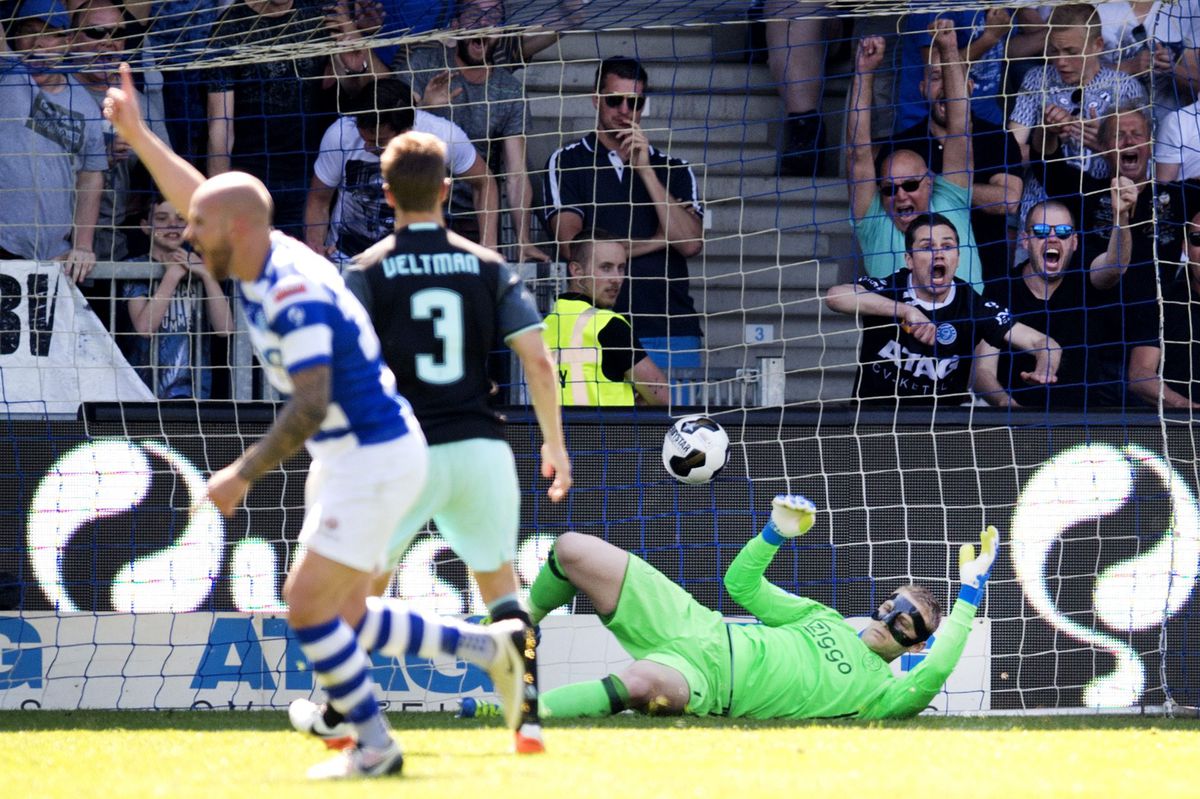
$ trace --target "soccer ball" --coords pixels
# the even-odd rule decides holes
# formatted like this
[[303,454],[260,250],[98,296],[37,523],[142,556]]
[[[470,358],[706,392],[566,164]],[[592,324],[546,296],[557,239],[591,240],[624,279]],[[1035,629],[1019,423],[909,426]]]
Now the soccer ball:
[[725,430],[716,422],[706,416],[691,416],[679,419],[669,428],[663,441],[662,456],[664,467],[674,478],[683,483],[695,485],[709,482],[726,466],[729,456],[729,439]]

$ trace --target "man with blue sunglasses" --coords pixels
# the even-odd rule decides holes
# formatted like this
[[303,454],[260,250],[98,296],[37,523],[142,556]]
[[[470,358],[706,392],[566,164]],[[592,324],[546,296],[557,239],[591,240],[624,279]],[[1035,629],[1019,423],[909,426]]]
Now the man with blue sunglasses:
[[976,352],[973,391],[991,404],[1003,407],[1057,408],[1085,406],[1088,318],[1085,296],[1087,273],[1073,266],[1080,239],[1070,210],[1062,202],[1046,201],[1031,208],[1021,235],[1021,248],[1029,255],[1012,279],[990,283],[984,296],[1010,311],[1014,320],[1049,335],[1063,348],[1056,383],[1033,385],[1022,379],[1021,374],[1035,367],[1034,359],[1026,353],[1014,353],[982,341]]

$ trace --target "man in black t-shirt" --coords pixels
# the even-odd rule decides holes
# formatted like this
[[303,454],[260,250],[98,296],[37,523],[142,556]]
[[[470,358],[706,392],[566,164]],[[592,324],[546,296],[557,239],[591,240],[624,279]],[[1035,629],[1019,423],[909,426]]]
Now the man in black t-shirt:
[[555,151],[549,159],[545,181],[548,222],[563,261],[569,260],[569,244],[581,230],[599,227],[630,243],[629,276],[613,310],[628,314],[634,330],[653,359],[668,375],[672,367],[699,368],[703,333],[688,285],[688,258],[699,254],[703,247],[703,212],[698,184],[688,163],[652,146],[640,124],[649,76],[639,62],[628,57],[606,58],[597,71],[594,104],[597,110],[597,128],[579,141]]
[[1035,369],[1034,358],[1026,353],[1014,354],[986,343],[980,344],[975,363],[974,392],[993,405],[1047,409],[1068,407],[1085,408],[1089,317],[1085,299],[1089,271],[1074,264],[1080,237],[1068,208],[1055,200],[1034,205],[1027,216],[1021,244],[1030,256],[1011,279],[989,283],[984,295],[999,306],[1008,308],[1014,320],[1049,335],[1063,348],[1055,384],[1032,385],[1021,379],[1021,374]]
[[[1023,186],[1021,149],[1015,137],[1004,128],[972,114],[969,128],[973,159],[971,197],[971,224],[974,232],[984,279],[988,283],[1007,276],[1009,264],[1007,214],[1018,212]],[[910,150],[921,156],[933,174],[943,174],[943,153],[948,131],[947,106],[940,62],[936,48],[931,48],[931,61],[927,66],[919,88],[929,105],[929,114],[910,127],[877,142],[876,166],[878,174],[883,174],[884,160],[895,150]]]
[[856,397],[860,400],[891,404],[921,405],[958,404],[968,398],[972,358],[979,343],[985,341],[998,349],[1010,345],[1034,355],[1035,367],[1020,376],[1029,383],[1054,383],[1061,352],[1056,342],[1024,324],[1014,322],[1006,309],[972,291],[969,285],[955,277],[959,258],[959,242],[955,226],[941,214],[925,214],[915,219],[905,233],[906,267],[885,279],[869,278],[831,288],[826,297],[827,305],[837,312],[875,318],[872,326],[863,329]]
[[[381,157],[386,202],[394,208],[396,232],[357,257],[345,280],[370,315],[382,344],[382,355],[414,410],[429,444],[429,472],[421,497],[396,530],[388,547],[388,559],[372,588],[381,594],[408,546],[432,518],[441,536],[471,569],[492,619],[518,618],[530,625],[513,568],[520,517],[520,492],[512,453],[502,433],[503,420],[486,403],[491,386],[486,369],[487,354],[504,343],[513,349],[524,366],[529,392],[542,435],[542,475],[554,480],[548,492],[552,502],[563,499],[572,482],[559,411],[557,368],[541,336],[542,319],[520,278],[498,254],[445,229],[442,209],[451,185],[445,177],[446,146],[433,135],[409,131],[392,139]],[[535,689],[527,693],[516,744],[518,751],[542,751]],[[528,637],[517,647],[526,653],[528,674],[534,673],[532,632],[527,626]]]
[[[1186,260],[1187,277],[1164,290],[1162,306],[1142,304],[1130,323],[1138,342],[1132,347],[1128,372],[1130,392],[1149,405],[1157,407],[1161,394],[1162,407],[1169,409],[1200,409],[1200,211],[1190,218],[1185,233],[1184,256]],[[1164,260],[1170,259],[1172,255],[1164,253]],[[1159,340],[1159,321],[1163,326]],[[1161,377],[1159,373],[1160,358],[1162,362]]]

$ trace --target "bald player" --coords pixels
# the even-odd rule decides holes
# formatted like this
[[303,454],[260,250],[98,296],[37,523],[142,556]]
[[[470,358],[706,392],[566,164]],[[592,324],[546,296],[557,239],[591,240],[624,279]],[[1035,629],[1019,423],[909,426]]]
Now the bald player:
[[288,399],[265,435],[208,482],[208,498],[227,516],[234,513],[252,484],[305,444],[313,460],[305,487],[307,507],[299,540],[308,551],[291,569],[284,586],[289,623],[330,702],[355,725],[356,743],[337,757],[308,770],[310,779],[381,776],[400,772],[404,760],[381,713],[367,653],[374,650],[395,657],[448,655],[486,667],[505,706],[510,729],[518,723],[525,663],[512,637],[524,628],[518,620],[480,627],[417,612],[396,601],[373,598],[348,608],[350,595],[383,563],[391,533],[417,500],[426,480],[427,450],[424,436],[406,400],[396,392],[394,375],[381,362],[379,341],[361,304],[349,293],[333,265],[296,240],[271,229],[273,201],[263,184],[247,173],[227,172],[208,180],[159,140],[144,124],[128,66],[121,65],[121,87],[108,90],[103,113],[146,165],[164,195],[179,209],[187,209],[186,239],[201,256],[206,270],[216,279],[238,278],[252,343],[270,383]]

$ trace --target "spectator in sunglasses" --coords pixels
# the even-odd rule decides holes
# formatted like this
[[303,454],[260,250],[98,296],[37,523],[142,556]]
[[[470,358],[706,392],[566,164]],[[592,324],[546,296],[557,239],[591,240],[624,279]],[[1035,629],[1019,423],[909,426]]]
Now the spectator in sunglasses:
[[703,248],[702,209],[698,185],[690,165],[653,146],[642,123],[649,77],[638,61],[624,57],[605,58],[597,71],[593,101],[597,114],[596,130],[551,155],[547,167],[545,192],[549,228],[558,244],[560,260],[570,261],[569,245],[581,230],[601,227],[629,245],[628,275],[613,310],[629,314],[631,325],[650,357],[670,378],[672,369],[699,368],[702,331],[688,285],[688,258],[698,255]]
[[1139,328],[1138,342],[1131,350],[1128,374],[1130,392],[1144,403],[1157,408],[1161,399],[1162,407],[1168,409],[1200,409],[1200,212],[1193,214],[1187,224],[1182,257],[1186,265],[1186,278],[1164,292],[1162,305],[1142,305],[1133,323]]
[[[95,116],[104,127],[107,164],[94,243],[97,259],[103,261],[125,261],[129,256],[126,221],[130,213],[131,191],[131,180],[139,159],[129,146],[113,132],[111,124],[102,120],[101,108],[109,86],[119,86],[118,66],[121,62],[131,60],[130,48],[138,43],[132,39],[133,32],[126,24],[121,9],[108,0],[88,0],[73,12],[74,35],[70,50],[71,62],[80,69],[76,74],[79,81],[88,91],[96,105]],[[143,94],[138,92],[139,104],[147,125],[164,141],[170,142],[163,118],[151,118],[149,104],[145,103]],[[131,223],[136,226],[142,214],[137,214]]]
[[865,37],[859,42],[846,131],[846,163],[852,222],[863,256],[863,271],[871,277],[885,278],[905,267],[905,235],[913,220],[933,211],[951,220],[962,246],[960,277],[979,293],[983,291],[982,270],[970,221],[972,170],[972,158],[968,142],[971,132],[966,76],[950,21],[942,19],[934,22],[934,49],[939,57],[946,109],[942,175],[931,174],[923,156],[909,149],[899,149],[885,157],[877,171],[872,151],[871,128],[874,76],[883,61],[885,46],[882,36]]
[[1031,385],[1020,376],[1034,367],[1034,358],[1026,353],[1013,353],[984,342],[976,349],[974,391],[991,405],[1003,407],[1024,407],[1044,410],[1085,407],[1086,393],[1087,336],[1089,320],[1086,298],[1087,271],[1075,267],[1074,258],[1080,247],[1080,240],[1071,211],[1062,202],[1048,201],[1033,207],[1021,235],[1023,248],[1030,257],[1018,267],[1014,279],[989,283],[986,296],[997,304],[1010,310],[1013,319],[1049,336],[1063,347],[1055,384]]

